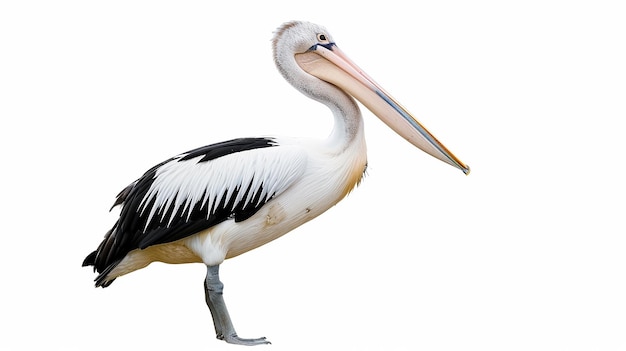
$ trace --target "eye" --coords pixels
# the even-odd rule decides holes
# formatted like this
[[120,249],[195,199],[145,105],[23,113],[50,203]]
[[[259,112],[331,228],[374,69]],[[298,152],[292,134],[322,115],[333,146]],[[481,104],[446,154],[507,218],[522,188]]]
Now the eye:
[[326,42],[328,41],[326,35],[324,34],[317,34],[317,40],[320,42]]

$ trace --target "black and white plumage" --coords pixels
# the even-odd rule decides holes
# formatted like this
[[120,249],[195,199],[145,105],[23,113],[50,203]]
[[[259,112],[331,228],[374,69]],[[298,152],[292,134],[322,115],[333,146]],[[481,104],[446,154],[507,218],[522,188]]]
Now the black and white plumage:
[[[247,219],[258,211],[263,205],[291,183],[300,172],[301,167],[293,167],[290,172],[279,174],[271,172],[281,156],[278,152],[266,153],[265,165],[252,171],[236,157],[227,156],[262,148],[277,146],[275,140],[268,138],[242,138],[205,146],[179,155],[159,164],[148,171],[140,178],[121,191],[113,206],[123,205],[119,220],[115,224],[97,250],[87,257],[84,264],[93,265],[101,274],[96,281],[96,285],[108,286],[114,280],[105,280],[109,272],[131,251],[137,249],[145,249],[150,246],[172,242],[194,234],[229,219],[239,222]],[[220,183],[210,182],[215,179],[223,179]],[[186,177],[178,177],[182,172]],[[228,170],[226,174],[219,172]]]
[[171,158],[155,166],[120,192],[114,204],[121,206],[120,216],[97,249],[86,257],[83,266],[93,266],[98,273],[95,286],[107,287],[118,277],[144,267],[152,262],[181,263],[201,262],[207,266],[205,292],[218,338],[233,343],[253,345],[267,343],[266,338],[244,339],[237,336],[223,301],[218,269],[223,260],[249,251],[281,236],[324,212],[343,198],[360,182],[367,163],[362,117],[354,96],[404,138],[427,153],[468,173],[470,169],[459,160],[389,95],[342,53],[324,28],[310,23],[288,22],[278,29],[273,40],[274,58],[279,70],[292,85],[306,95],[328,106],[334,115],[335,123],[332,133],[326,140],[278,138],[241,138],[198,148]]

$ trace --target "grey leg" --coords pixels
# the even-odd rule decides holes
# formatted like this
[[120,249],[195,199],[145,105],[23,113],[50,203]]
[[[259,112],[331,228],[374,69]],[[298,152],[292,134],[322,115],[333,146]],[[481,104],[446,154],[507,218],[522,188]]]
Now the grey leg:
[[211,312],[217,337],[219,339],[234,344],[248,345],[271,344],[265,337],[254,339],[245,339],[238,337],[232,323],[225,303],[223,297],[223,284],[219,279],[219,265],[214,266],[207,266],[207,274],[204,285],[206,302]]

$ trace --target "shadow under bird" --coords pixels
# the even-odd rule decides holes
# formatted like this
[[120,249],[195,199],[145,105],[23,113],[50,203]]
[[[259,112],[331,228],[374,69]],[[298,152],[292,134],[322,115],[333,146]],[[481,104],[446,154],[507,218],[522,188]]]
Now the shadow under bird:
[[268,137],[241,138],[201,147],[175,156],[155,166],[120,192],[113,206],[121,205],[120,216],[96,250],[85,258],[82,266],[92,266],[99,274],[95,280],[96,287],[107,287],[118,277],[142,268],[155,261],[170,263],[203,263],[208,267],[204,285],[206,301],[212,315],[217,338],[229,343],[251,345],[270,343],[266,338],[243,339],[237,335],[223,298],[223,285],[219,278],[219,266],[224,261],[270,242],[323,213],[343,198],[360,182],[367,164],[363,118],[354,97],[401,136],[426,153],[469,174],[469,167],[459,160],[419,122],[343,53],[325,28],[311,23],[294,21],[282,25],[275,33],[272,43],[274,60],[279,71],[289,83],[305,95],[327,106],[334,117],[334,127],[326,140]]

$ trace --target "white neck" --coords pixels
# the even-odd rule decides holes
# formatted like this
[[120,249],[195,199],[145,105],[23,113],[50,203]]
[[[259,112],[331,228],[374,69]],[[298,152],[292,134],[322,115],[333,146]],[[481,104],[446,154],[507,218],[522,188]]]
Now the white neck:
[[335,120],[333,129],[327,141],[327,146],[331,147],[335,152],[340,153],[346,150],[350,145],[361,142],[364,137],[362,116],[359,108],[355,100],[342,90],[305,72],[299,67],[294,58],[294,52],[299,52],[290,45],[281,40],[282,35],[278,35],[274,40],[274,61],[280,73],[292,86],[305,95],[327,106],[333,114]]
[[327,145],[335,148],[338,153],[342,152],[352,144],[364,138],[364,124],[360,110],[355,100],[350,97],[342,91],[332,86],[335,91],[331,94],[332,98],[328,96],[318,96],[317,100],[325,104],[332,111],[334,118],[334,123],[332,131],[327,140]]

